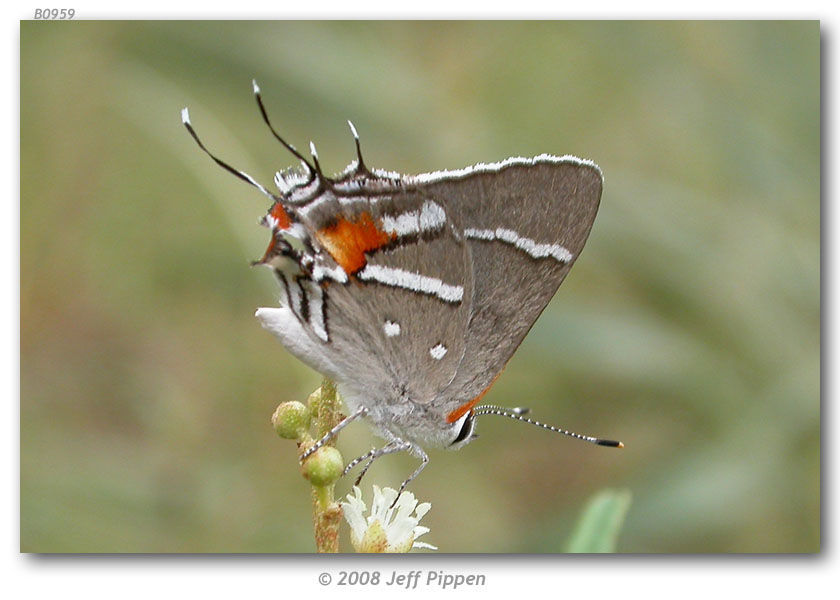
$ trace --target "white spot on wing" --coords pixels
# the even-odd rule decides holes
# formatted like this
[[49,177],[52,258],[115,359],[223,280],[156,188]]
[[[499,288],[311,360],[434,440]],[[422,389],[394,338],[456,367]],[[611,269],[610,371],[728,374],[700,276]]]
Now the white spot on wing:
[[448,349],[440,343],[430,349],[429,352],[432,357],[437,360],[441,360],[444,357],[448,350]]
[[384,332],[387,337],[394,337],[400,335],[401,331],[401,328],[399,323],[388,320],[384,322],[383,328]]
[[464,291],[463,287],[444,283],[442,280],[417,273],[375,264],[367,264],[364,269],[357,274],[358,279],[369,281],[375,281],[387,285],[435,296],[444,301],[456,303],[462,300]]

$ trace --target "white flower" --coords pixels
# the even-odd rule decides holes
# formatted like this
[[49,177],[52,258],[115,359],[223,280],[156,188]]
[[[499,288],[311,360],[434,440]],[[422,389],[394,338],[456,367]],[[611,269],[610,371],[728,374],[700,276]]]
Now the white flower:
[[425,548],[437,550],[435,546],[415,540],[430,530],[426,527],[417,524],[431,507],[431,503],[418,503],[413,494],[406,491],[401,494],[396,504],[390,508],[397,495],[396,490],[389,488],[382,490],[374,484],[373,489],[374,495],[369,516],[365,517],[367,508],[362,498],[360,489],[354,485],[353,493],[347,495],[347,501],[341,503],[345,517],[351,528],[351,541],[356,551],[362,553],[404,553],[413,548]]

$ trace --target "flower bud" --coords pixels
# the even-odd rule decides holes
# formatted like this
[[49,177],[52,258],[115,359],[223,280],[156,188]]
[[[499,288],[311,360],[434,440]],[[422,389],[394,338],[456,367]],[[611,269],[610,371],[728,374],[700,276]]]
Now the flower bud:
[[344,462],[340,452],[335,448],[331,446],[324,446],[319,449],[310,457],[306,461],[303,465],[303,474],[314,486],[321,487],[333,484],[341,477],[344,467]]
[[300,402],[294,401],[290,401],[282,403],[278,406],[271,419],[272,425],[279,436],[285,439],[292,439],[299,440],[305,436],[310,424],[310,412],[308,408]]

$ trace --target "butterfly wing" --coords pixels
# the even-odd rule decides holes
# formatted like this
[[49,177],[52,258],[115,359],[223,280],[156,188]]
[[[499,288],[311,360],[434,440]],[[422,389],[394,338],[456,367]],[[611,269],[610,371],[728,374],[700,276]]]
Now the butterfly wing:
[[558,158],[545,155],[532,159],[510,159],[498,164],[406,178],[365,168],[360,155],[337,180],[323,177],[312,146],[314,168],[271,127],[255,82],[254,89],[264,120],[278,140],[307,166],[303,173],[279,173],[275,180],[283,195],[277,197],[248,175],[223,162],[206,148],[193,130],[186,107],[182,112],[182,121],[197,144],[218,164],[275,201],[263,221],[272,231],[271,243],[260,263],[272,268],[282,285],[281,307],[258,309],[257,318],[298,358],[339,383],[351,409],[362,405],[382,432],[411,441],[411,449],[426,460],[420,441],[443,445],[453,442],[451,424],[470,410],[503,367],[553,295],[583,247],[597,210],[603,180],[595,164],[568,157]]
[[491,385],[558,288],[583,247],[597,212],[603,178],[595,165],[577,159],[542,156],[534,159],[513,159],[497,165],[480,165],[469,170],[388,180],[376,179],[377,187],[365,190],[353,179],[344,194],[328,190],[286,207],[293,220],[305,230],[309,272],[293,277],[279,273],[285,289],[285,305],[262,320],[301,360],[337,381],[351,410],[366,405],[376,426],[387,434],[424,444],[445,445],[452,441],[451,424],[468,411]]
[[554,294],[583,248],[597,212],[602,188],[602,174],[596,165],[579,159],[543,156],[532,159],[512,159],[499,165],[479,166],[468,172],[427,176],[427,194],[444,199],[449,213],[464,226],[463,233],[469,248],[473,273],[473,296],[465,340],[464,356],[451,383],[437,395],[433,407],[452,422],[469,410],[494,381]]

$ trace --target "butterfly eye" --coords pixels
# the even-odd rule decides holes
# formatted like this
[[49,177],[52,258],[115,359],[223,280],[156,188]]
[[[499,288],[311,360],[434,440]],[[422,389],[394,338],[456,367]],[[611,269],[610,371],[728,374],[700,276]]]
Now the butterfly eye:
[[458,433],[449,446],[451,449],[455,449],[467,443],[476,437],[473,433],[475,426],[475,415],[471,410],[458,420],[455,424],[458,429]]

